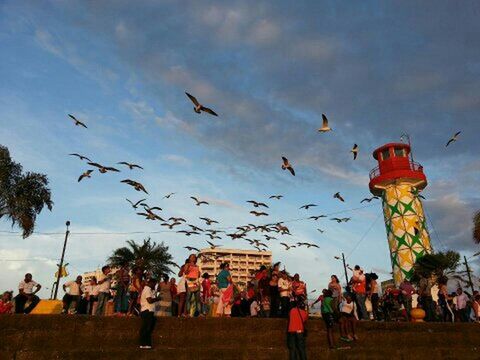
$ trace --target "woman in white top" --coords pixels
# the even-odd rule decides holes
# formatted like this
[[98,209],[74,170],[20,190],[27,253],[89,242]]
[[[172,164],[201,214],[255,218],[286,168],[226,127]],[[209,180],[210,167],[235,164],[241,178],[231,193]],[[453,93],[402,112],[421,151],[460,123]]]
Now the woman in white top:
[[156,321],[154,314],[155,307],[155,303],[161,299],[159,297],[155,297],[154,295],[156,280],[154,279],[149,279],[146,284],[142,291],[140,299],[141,312],[140,315],[141,319],[140,338],[140,349],[152,349],[152,333],[154,329]]
[[177,286],[178,304],[178,316],[186,316],[186,280],[184,271],[185,269],[186,263],[187,265],[189,261],[190,260],[186,259],[185,264],[181,267],[179,272],[178,275],[180,278]]
[[348,341],[357,340],[357,337],[355,333],[356,322],[358,318],[357,312],[356,305],[352,298],[351,294],[347,293],[344,298],[340,305],[340,324],[341,340]]

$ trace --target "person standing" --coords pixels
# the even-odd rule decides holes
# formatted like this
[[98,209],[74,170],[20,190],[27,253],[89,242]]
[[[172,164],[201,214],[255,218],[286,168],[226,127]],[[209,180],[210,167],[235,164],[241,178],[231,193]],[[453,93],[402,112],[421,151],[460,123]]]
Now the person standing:
[[302,281],[300,280],[300,276],[297,272],[293,277],[292,286],[292,294],[294,298],[299,298],[299,297],[305,300],[306,300],[307,296],[306,284]]
[[279,278],[279,269],[280,263],[276,263],[273,267],[269,283],[270,305],[270,317],[278,317],[279,313],[280,301],[280,296],[278,284]]
[[186,300],[186,286],[185,269],[190,259],[186,259],[185,263],[180,269],[178,274],[179,278],[180,276],[177,288],[178,294],[178,316],[182,317],[186,316],[186,308],[185,304]]
[[97,283],[96,277],[92,277],[89,282],[89,283],[86,287],[85,285],[84,297],[87,302],[87,309],[86,313],[89,315],[95,314],[96,310],[96,306],[98,301],[98,291],[99,287]]
[[108,301],[110,296],[111,278],[111,270],[110,266],[106,265],[102,267],[102,273],[97,282],[98,286],[98,297],[97,308],[95,314],[97,316],[101,316],[105,315],[106,307]]
[[187,314],[191,317],[197,317],[201,312],[200,289],[200,270],[197,264],[197,257],[194,253],[189,256],[189,261],[186,265],[184,270],[186,279],[186,288],[187,292],[186,301]]
[[335,348],[335,346],[333,334],[333,330],[335,322],[334,315],[332,307],[333,298],[332,297],[332,292],[327,289],[322,290],[323,298],[321,304],[321,314],[326,326],[327,334],[327,339],[330,350]]
[[228,263],[222,263],[220,266],[221,271],[217,276],[217,283],[219,291],[219,300],[216,312],[218,316],[225,316],[229,317],[231,314],[231,306],[230,301],[233,295],[233,287],[231,275],[229,271],[230,269]]
[[159,282],[158,287],[159,296],[160,300],[158,304],[158,312],[156,312],[156,315],[162,317],[167,317],[171,316],[171,308],[172,300],[171,296],[170,287],[169,276],[165,274],[163,277],[163,281]]
[[139,298],[141,293],[143,289],[143,270],[139,267],[134,267],[132,271],[133,272],[129,288],[129,304],[128,315],[131,316],[139,312],[138,306],[139,302]]
[[335,275],[331,275],[331,279],[328,285],[328,289],[332,292],[332,299],[333,297],[332,307],[337,320],[338,320],[339,316],[339,306],[341,301],[342,293],[342,288],[339,281],[338,277]]
[[[75,281],[71,281],[67,282],[63,285],[63,290],[66,292],[62,300],[63,306],[62,314],[67,314],[73,302],[74,304],[74,308],[73,313],[77,313],[81,297],[83,293],[84,287],[82,283],[83,279],[81,275],[77,276]],[[68,287],[68,292],[66,291]]]
[[455,301],[456,306],[456,310],[458,318],[461,322],[468,322],[469,320],[467,309],[468,296],[463,292],[462,288],[458,288],[456,292]]
[[115,273],[116,281],[117,279],[116,288],[116,292],[114,300],[114,313],[121,315],[126,315],[128,311],[129,306],[128,301],[128,292],[130,281],[129,269],[127,264],[123,264],[119,270]]
[[289,360],[307,360],[306,349],[305,327],[308,316],[303,299],[299,298],[292,303],[292,307],[289,311],[288,319],[287,344],[289,351]]
[[159,301],[161,297],[155,297],[154,290],[157,280],[150,277],[147,281],[145,286],[142,291],[140,298],[140,308],[141,326],[139,335],[140,339],[140,349],[152,349],[152,334],[155,326],[156,320],[154,315],[155,307],[155,303]]
[[422,276],[419,282],[419,298],[421,305],[424,310],[426,314],[425,321],[435,321],[435,314],[433,300],[431,291],[432,287],[432,280],[428,277]]
[[369,319],[367,310],[365,302],[366,300],[366,277],[364,273],[363,269],[361,269],[359,265],[356,265],[352,279],[352,284],[353,282],[352,288],[355,294],[355,298],[357,305],[357,309],[360,311],[359,318],[363,320],[367,320]]
[[349,342],[349,341],[358,340],[355,332],[357,317],[356,305],[352,298],[351,293],[346,293],[344,299],[340,305],[340,326],[341,340]]
[[372,312],[375,320],[378,321],[380,320],[379,305],[379,288],[377,280],[378,280],[378,276],[374,273],[373,272],[370,276],[370,288],[368,292],[368,295],[372,305]]
[[413,294],[415,293],[415,289],[412,285],[409,280],[405,278],[401,283],[399,287],[399,288],[401,295],[401,301],[405,309],[406,313],[407,321],[411,321],[412,300]]
[[439,279],[438,302],[442,312],[442,321],[445,322],[452,322],[454,321],[454,317],[448,304],[449,296],[447,287],[447,283],[448,279],[446,277]]
[[[40,291],[41,285],[35,282],[32,277],[32,273],[26,273],[24,279],[20,282],[18,287],[19,293],[15,298],[15,313],[19,314],[23,313],[28,314],[33,310],[40,301],[39,297],[36,294]],[[30,305],[25,308],[26,301],[30,301]],[[32,289],[35,287],[35,290]]]
[[280,278],[278,281],[278,287],[280,295],[281,313],[281,317],[287,318],[289,314],[289,310],[291,291],[292,288],[291,283],[288,278],[287,273],[283,270],[280,274]]
[[211,285],[210,276],[207,272],[202,275],[202,279],[203,279],[201,284],[202,288],[201,300],[202,306],[202,315],[206,316],[209,312],[211,296]]
[[477,323],[480,322],[480,295],[478,294],[476,294],[474,298],[474,300],[472,304],[473,315],[475,320]]
[[2,296],[0,300],[0,314],[11,314],[13,311],[12,294],[13,293],[9,291],[5,291],[2,295]]
[[172,316],[177,317],[178,315],[178,304],[177,287],[175,278],[172,277],[170,280],[170,293],[172,301],[171,306],[171,308]]

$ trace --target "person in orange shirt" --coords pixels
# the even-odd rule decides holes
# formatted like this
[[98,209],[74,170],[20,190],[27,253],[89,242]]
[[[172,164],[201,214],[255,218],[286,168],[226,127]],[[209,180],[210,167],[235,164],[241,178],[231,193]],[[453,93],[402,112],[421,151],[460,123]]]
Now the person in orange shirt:
[[291,304],[291,308],[289,312],[288,323],[287,340],[287,344],[289,351],[289,359],[293,359],[306,360],[306,347],[305,343],[306,339],[305,327],[308,316],[303,299],[298,298],[293,302]]
[[197,258],[195,254],[191,254],[188,259],[188,262],[185,266],[184,272],[186,280],[187,285],[187,289],[186,304],[187,314],[192,317],[197,316],[201,313],[200,288],[200,270],[197,264]]

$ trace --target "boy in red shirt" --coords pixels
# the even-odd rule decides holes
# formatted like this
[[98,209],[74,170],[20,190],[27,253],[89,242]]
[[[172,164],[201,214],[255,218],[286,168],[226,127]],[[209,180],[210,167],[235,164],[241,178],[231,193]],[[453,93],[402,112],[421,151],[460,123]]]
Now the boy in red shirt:
[[291,309],[289,312],[287,336],[287,344],[290,354],[290,359],[306,360],[305,333],[305,325],[308,318],[308,314],[305,309],[305,305],[302,298],[297,298],[296,301],[291,303]]

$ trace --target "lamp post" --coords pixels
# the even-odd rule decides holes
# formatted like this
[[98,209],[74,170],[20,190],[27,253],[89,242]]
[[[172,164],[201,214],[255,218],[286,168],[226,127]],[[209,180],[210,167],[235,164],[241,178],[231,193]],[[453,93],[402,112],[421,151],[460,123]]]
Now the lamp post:
[[65,252],[68,238],[70,232],[69,231],[70,221],[66,221],[66,230],[64,243],[61,258],[58,269],[57,276],[56,285],[54,294],[53,299],[56,300],[57,298],[58,291],[60,279],[61,277],[64,259]]
[[[471,274],[468,262],[466,256],[464,256],[464,264],[466,268],[466,270],[468,277],[470,287],[473,295],[474,291],[473,280],[472,282]],[[470,257],[471,258],[480,255],[480,252],[479,252]]]
[[341,259],[339,256],[334,256],[334,258],[338,260],[342,260],[343,265],[344,269],[344,273],[346,282],[346,287],[348,291],[349,285],[348,287],[349,280],[348,282],[347,265],[345,259],[344,253],[342,251],[342,255]]

